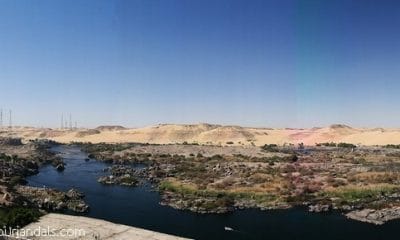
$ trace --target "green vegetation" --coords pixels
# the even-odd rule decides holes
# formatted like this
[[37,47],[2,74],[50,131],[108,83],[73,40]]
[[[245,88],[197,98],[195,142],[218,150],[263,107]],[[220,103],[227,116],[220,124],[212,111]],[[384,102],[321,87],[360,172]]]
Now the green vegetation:
[[128,176],[130,177],[121,177],[121,184],[134,185],[138,183],[138,180],[134,177]]
[[[353,144],[342,142],[338,143],[327,142],[315,144],[326,149],[310,148],[303,152],[304,144],[284,146],[279,146],[275,144],[267,144],[261,147],[262,154],[257,151],[257,155],[240,152],[232,154],[208,152],[198,148],[190,148],[192,152],[181,153],[172,151],[145,153],[132,149],[119,153],[112,152],[107,145],[103,145],[102,152],[93,151],[98,160],[110,160],[116,163],[147,161],[149,168],[148,174],[162,193],[162,203],[180,209],[185,209],[197,212],[223,212],[231,210],[233,206],[250,207],[261,207],[279,208],[283,206],[293,206],[307,204],[325,204],[345,210],[350,206],[361,209],[367,206],[374,208],[380,206],[387,207],[397,203],[397,198],[390,196],[393,192],[400,193],[400,188],[395,185],[400,183],[400,173],[399,151],[387,150],[400,148],[400,145],[388,145],[379,149],[364,147],[352,152],[357,146]],[[226,144],[236,144],[229,140]],[[192,144],[184,141],[184,145]],[[174,151],[176,146],[171,146]]]
[[113,144],[101,143],[97,144],[87,143],[73,143],[76,145],[80,145],[85,151],[90,153],[95,152],[112,152],[121,151],[132,148],[133,147],[140,144],[136,143],[125,143]]
[[326,147],[331,147],[348,148],[356,148],[357,146],[353,144],[349,143],[343,143],[343,142],[336,144],[338,143],[330,142],[326,142],[324,143],[316,143],[316,146],[319,147],[323,146]]
[[341,142],[343,143],[339,143],[338,142],[337,147],[342,148],[356,148],[357,146],[353,144],[347,143],[345,143]]
[[330,142],[327,142],[323,143],[316,143],[316,146],[321,147],[321,146],[330,147],[337,147],[337,144],[333,142],[328,143]]
[[396,145],[392,144],[387,144],[389,145],[385,145],[384,148],[396,149],[400,149],[400,144]]
[[263,150],[269,152],[279,152],[278,145],[276,144],[266,144],[260,148]]
[[365,202],[377,200],[381,197],[396,192],[400,189],[396,186],[392,185],[381,185],[383,186],[369,187],[339,187],[334,191],[324,192],[325,196],[337,198],[341,201],[347,203],[353,203],[361,201]]
[[12,159],[12,157],[8,155],[7,155],[4,153],[0,153],[0,160],[9,161],[13,160]]
[[212,207],[222,206],[227,207],[233,205],[235,200],[252,200],[259,204],[266,206],[270,205],[272,201],[273,202],[277,200],[277,196],[272,194],[264,193],[243,192],[207,190],[201,190],[193,188],[188,187],[181,184],[176,184],[169,181],[162,181],[159,185],[159,190],[163,192],[165,191],[172,192],[179,195],[181,198],[186,199],[212,198],[216,205]]
[[18,208],[14,208],[8,209],[0,208],[0,226],[4,226],[14,228],[18,227],[22,227],[30,223],[35,221],[42,215],[37,209],[21,207],[16,207]]
[[21,176],[14,176],[12,177],[11,178],[9,184],[10,186],[14,186],[18,184],[26,184],[26,180]]
[[195,142],[189,143],[186,141],[185,141],[181,144],[184,145],[199,145],[199,143]]

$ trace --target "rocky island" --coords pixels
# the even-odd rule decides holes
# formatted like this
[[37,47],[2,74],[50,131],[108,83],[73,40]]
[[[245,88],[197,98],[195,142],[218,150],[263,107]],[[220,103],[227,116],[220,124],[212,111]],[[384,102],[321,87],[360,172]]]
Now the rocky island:
[[137,185],[138,184],[138,180],[135,176],[139,175],[139,171],[133,168],[121,165],[116,165],[104,170],[111,173],[110,175],[104,176],[99,178],[97,182],[108,185],[116,185],[127,186],[132,187]]
[[243,208],[282,209],[297,206],[307,206],[310,212],[321,212],[335,210],[341,211],[352,219],[361,220],[360,214],[355,214],[362,209],[372,209],[380,214],[369,214],[366,222],[377,223],[397,218],[397,207],[400,201],[400,190],[398,186],[400,179],[400,152],[397,146],[380,146],[372,147],[352,145],[351,143],[319,143],[314,146],[294,145],[279,146],[274,144],[268,144],[260,147],[252,146],[237,147],[233,146],[213,146],[192,144],[159,145],[137,144],[83,144],[82,148],[96,158],[109,163],[125,164],[146,163],[148,167],[138,173],[133,172],[130,176],[151,181],[162,196],[161,204],[170,206],[177,209],[182,209],[200,213],[223,213]]

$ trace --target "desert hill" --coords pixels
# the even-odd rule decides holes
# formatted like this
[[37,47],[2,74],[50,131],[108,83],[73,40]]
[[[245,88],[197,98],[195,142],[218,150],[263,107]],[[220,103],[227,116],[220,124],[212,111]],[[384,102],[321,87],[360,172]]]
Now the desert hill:
[[349,126],[340,124],[336,124],[326,127],[318,127],[306,129],[302,129],[288,128],[284,129],[262,128],[253,128],[237,126],[229,126],[203,123],[201,124],[162,124],[141,128],[127,128],[120,126],[101,126],[94,129],[77,129],[73,130],[65,129],[36,128],[26,127],[16,127],[11,130],[6,128],[0,129],[0,136],[7,136],[20,137],[26,140],[33,139],[49,139],[65,143],[73,141],[98,143],[99,142],[135,142],[164,144],[175,143],[188,143],[232,145],[253,145],[296,143],[302,142],[307,145],[312,145],[323,142],[344,142],[365,145],[375,145],[400,144],[400,129],[366,128],[353,128]]

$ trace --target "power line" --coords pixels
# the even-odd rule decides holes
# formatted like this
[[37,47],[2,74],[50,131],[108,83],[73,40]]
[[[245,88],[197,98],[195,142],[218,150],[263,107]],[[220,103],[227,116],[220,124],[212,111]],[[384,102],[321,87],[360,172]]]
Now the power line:
[[62,113],[61,116],[61,129],[68,129],[70,130],[77,129],[78,125],[76,120],[73,120],[72,115],[71,113],[67,114]]
[[9,113],[9,128],[12,129],[12,111],[10,108]]
[[72,117],[70,112],[69,117],[69,129],[72,130]]

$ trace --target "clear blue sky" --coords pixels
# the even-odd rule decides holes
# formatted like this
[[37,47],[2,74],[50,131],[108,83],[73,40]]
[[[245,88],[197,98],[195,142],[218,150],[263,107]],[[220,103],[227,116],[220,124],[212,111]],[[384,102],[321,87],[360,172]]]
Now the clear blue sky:
[[400,0],[303,0],[248,1],[222,0],[145,0],[141,1],[97,0],[71,1],[47,0],[0,0],[0,108],[13,109],[15,124],[23,125],[59,127],[61,113],[71,113],[80,125],[91,127],[102,124],[119,124],[133,127],[162,123],[192,123],[203,122],[272,127],[300,127],[323,126],[336,123],[370,127],[400,127]]

